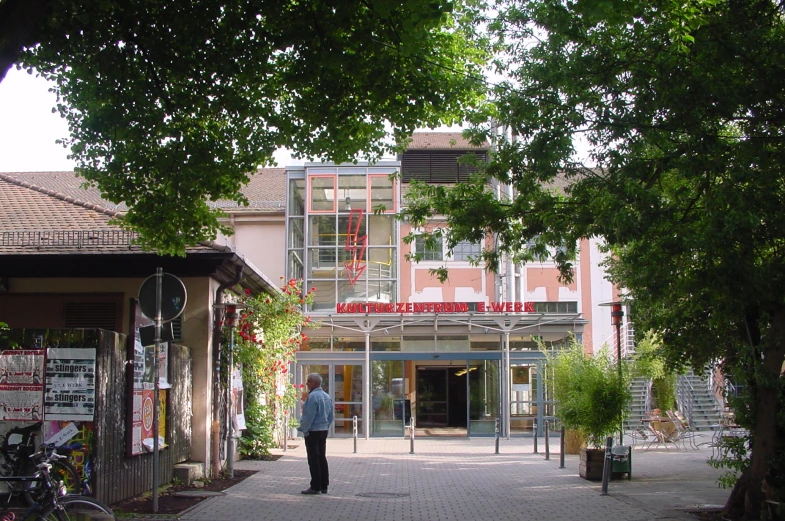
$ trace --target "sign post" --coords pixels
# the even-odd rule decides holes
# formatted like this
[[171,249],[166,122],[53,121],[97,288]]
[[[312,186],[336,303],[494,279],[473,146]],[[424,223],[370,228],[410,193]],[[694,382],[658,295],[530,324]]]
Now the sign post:
[[[161,347],[161,337],[162,325],[164,321],[168,322],[178,317],[184,310],[187,299],[185,288],[181,280],[173,275],[163,273],[163,269],[158,267],[155,274],[144,281],[139,292],[139,304],[143,314],[148,318],[154,319],[155,323],[154,346],[155,350],[152,363],[153,373],[153,417],[152,421],[153,439],[153,466],[152,507],[153,513],[158,513],[158,493],[159,471],[159,405],[160,395],[159,354]],[[163,275],[169,275],[166,280]]]

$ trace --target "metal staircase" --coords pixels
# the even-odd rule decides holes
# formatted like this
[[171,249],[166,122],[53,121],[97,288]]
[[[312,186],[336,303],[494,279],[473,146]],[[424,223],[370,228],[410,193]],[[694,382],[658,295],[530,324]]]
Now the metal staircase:
[[625,416],[624,427],[625,431],[630,431],[641,425],[641,421],[646,413],[649,409],[651,381],[645,378],[634,378],[631,383],[632,400]]
[[678,376],[677,383],[677,405],[695,431],[706,431],[716,429],[722,418],[722,408],[712,392],[708,374],[695,374],[691,368],[687,373]]

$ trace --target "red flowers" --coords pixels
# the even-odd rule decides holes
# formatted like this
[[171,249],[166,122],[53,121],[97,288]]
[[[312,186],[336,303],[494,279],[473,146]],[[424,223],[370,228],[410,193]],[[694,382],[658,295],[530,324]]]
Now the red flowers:
[[250,296],[252,293],[250,289],[246,287],[244,291],[246,295]]

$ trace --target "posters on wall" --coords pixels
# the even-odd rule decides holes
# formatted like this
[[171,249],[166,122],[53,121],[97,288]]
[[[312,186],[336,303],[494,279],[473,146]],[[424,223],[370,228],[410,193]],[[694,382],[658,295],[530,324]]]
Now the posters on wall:
[[96,353],[95,349],[61,348],[49,348],[47,352],[46,371],[45,414],[47,420],[68,421],[93,421],[95,406],[95,387]]
[[42,419],[43,407],[44,350],[7,350],[0,353],[0,420],[15,421],[36,421]]

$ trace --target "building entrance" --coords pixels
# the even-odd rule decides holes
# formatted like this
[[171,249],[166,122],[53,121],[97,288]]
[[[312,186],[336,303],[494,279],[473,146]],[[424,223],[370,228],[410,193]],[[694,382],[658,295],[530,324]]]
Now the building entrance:
[[442,367],[424,366],[417,368],[417,415],[416,426],[425,429],[452,428],[451,434],[461,434],[454,429],[464,429],[464,434],[467,426],[467,401],[468,373],[465,367]]

